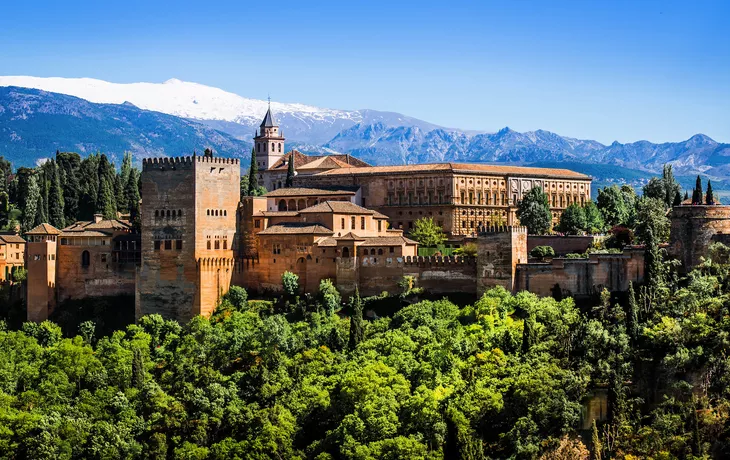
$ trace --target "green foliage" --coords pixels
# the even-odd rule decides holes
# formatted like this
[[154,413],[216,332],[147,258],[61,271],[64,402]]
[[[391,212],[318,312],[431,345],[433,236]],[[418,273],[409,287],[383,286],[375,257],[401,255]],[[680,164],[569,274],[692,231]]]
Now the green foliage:
[[555,256],[555,250],[550,246],[537,246],[530,251],[530,256],[538,259],[542,261],[546,258],[551,258]]
[[21,224],[21,231],[24,233],[32,229],[36,224],[39,211],[39,202],[41,198],[40,188],[35,177],[30,175],[27,185],[27,191],[25,197],[25,203],[22,208],[23,212]]
[[223,301],[228,301],[238,311],[244,311],[247,307],[248,295],[247,291],[243,288],[239,286],[231,286],[229,290],[223,297]]
[[259,188],[258,179],[258,167],[255,149],[252,147],[251,154],[251,159],[249,171],[248,176],[248,196],[257,196],[256,194]]
[[9,196],[6,192],[2,191],[0,194],[0,228],[7,228],[9,224],[10,218],[10,207]]
[[320,281],[319,290],[319,295],[322,307],[327,314],[332,314],[339,310],[341,301],[341,296],[337,289],[330,279],[324,279]]
[[51,160],[50,165],[50,183],[48,207],[49,211],[49,218],[48,222],[55,227],[60,229],[64,228],[66,224],[65,221],[63,191],[61,185],[60,173],[55,161]]
[[293,297],[297,295],[299,291],[299,276],[289,271],[285,271],[282,275],[282,287],[285,294],[291,297]]
[[524,195],[522,199],[518,204],[516,213],[521,225],[526,226],[530,234],[542,235],[550,231],[552,223],[552,215],[550,208],[547,194],[543,191],[541,187],[534,187]]
[[707,189],[707,191],[705,197],[705,204],[708,205],[713,205],[715,204],[715,200],[712,188],[711,182],[708,178]]
[[351,307],[350,326],[348,346],[349,350],[354,350],[360,342],[362,342],[364,338],[364,330],[363,311],[362,302],[360,297],[358,288],[356,287],[355,294],[351,302]]
[[667,208],[672,206],[678,204],[677,200],[681,187],[673,175],[672,165],[664,165],[662,176],[661,178],[651,178],[649,182],[643,187],[643,197],[652,198],[662,201]]
[[557,230],[562,233],[569,235],[577,235],[583,232],[583,231],[587,226],[587,221],[584,209],[574,202],[565,209],[561,215]]
[[445,241],[446,237],[441,227],[435,223],[432,217],[424,217],[418,219],[414,222],[414,226],[410,233],[410,237],[417,241],[420,245],[428,247],[434,247],[440,245]]
[[586,204],[584,208],[585,220],[586,220],[584,230],[591,234],[595,234],[600,233],[604,230],[605,226],[602,214],[596,205],[593,201],[589,200]]
[[467,243],[462,246],[454,250],[454,255],[462,256],[467,257],[476,257],[478,251],[476,243]]
[[669,240],[670,226],[669,218],[667,217],[665,203],[657,198],[649,198],[643,197],[637,202],[635,237],[641,243],[647,243],[650,237],[649,233],[660,242],[665,242]]
[[634,203],[626,203],[628,194],[622,193],[622,189],[615,185],[598,190],[597,206],[601,213],[604,221],[608,226],[625,225],[629,223],[630,211],[630,207]]

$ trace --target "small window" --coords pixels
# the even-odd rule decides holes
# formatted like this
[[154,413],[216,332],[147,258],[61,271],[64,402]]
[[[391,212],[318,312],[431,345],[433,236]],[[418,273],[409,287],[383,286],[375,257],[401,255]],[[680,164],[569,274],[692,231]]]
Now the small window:
[[209,239],[207,242],[207,249],[210,250],[211,248],[211,242]]
[[86,250],[82,252],[82,259],[81,261],[82,267],[88,267],[90,264],[90,255],[89,251],[86,251]]
[[227,250],[227,239],[224,239],[223,242],[223,249],[226,250]]
[[223,215],[226,216],[227,216],[227,210],[223,210]]
[[160,250],[161,245],[161,241],[159,240],[155,240],[154,243],[154,250]]
[[365,217],[361,217],[361,230],[365,230]]
[[341,228],[344,229],[345,229],[345,220],[343,217],[341,220]]
[[353,216],[351,218],[351,229],[354,230],[356,225],[356,218],[357,217]]
[[176,242],[176,250],[182,250],[183,241],[181,239],[177,239]]
[[254,223],[255,228],[260,228],[260,219],[256,219]]
[[164,246],[165,250],[171,250],[172,248],[172,240],[165,240],[165,242]]
[[107,261],[107,254],[102,254],[100,255],[101,261],[102,263],[106,263]]
[[390,247],[389,250],[389,251],[391,254],[394,253],[394,247]]
[[383,250],[384,249],[380,248],[379,247],[378,252],[377,254],[379,255],[383,255]]
[[159,217],[159,210],[155,210],[155,216],[156,218]]
[[182,211],[179,209],[177,213],[178,218],[180,218],[182,215]]
[[215,242],[214,248],[217,250],[221,249],[220,248],[220,240],[216,239]]
[[207,211],[206,209],[206,213],[209,217],[210,215],[210,209],[208,209]]
[[170,215],[170,210],[167,210],[166,213],[166,217],[169,218],[170,218],[171,214]]

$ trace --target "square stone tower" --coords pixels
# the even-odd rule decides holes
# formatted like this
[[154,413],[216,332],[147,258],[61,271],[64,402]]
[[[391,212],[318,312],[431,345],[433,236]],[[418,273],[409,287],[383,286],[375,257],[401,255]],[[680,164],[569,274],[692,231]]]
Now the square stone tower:
[[143,160],[142,183],[142,261],[137,277],[136,318],[153,313],[158,313],[169,319],[187,321],[195,315],[209,315],[214,309],[221,295],[228,290],[233,270],[237,223],[236,218],[240,192],[240,165],[237,159],[217,158],[208,155],[188,157],[149,159]]
[[527,228],[523,226],[505,226],[503,227],[488,227],[479,233],[477,240],[477,294],[481,295],[486,291],[497,286],[502,286],[512,293],[516,288],[515,278],[517,264],[526,263],[528,258],[527,249]]
[[46,320],[56,305],[56,267],[58,235],[62,232],[49,224],[44,223],[26,233],[27,242],[26,246],[27,288],[27,321],[40,322]]

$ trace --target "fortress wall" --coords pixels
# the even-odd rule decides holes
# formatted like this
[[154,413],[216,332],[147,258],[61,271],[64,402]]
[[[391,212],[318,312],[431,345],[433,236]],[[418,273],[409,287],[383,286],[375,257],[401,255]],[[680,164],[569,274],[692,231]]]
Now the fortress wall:
[[565,255],[571,253],[585,253],[588,248],[596,241],[602,239],[602,237],[592,236],[580,236],[568,235],[564,236],[550,235],[528,235],[527,242],[527,249],[528,253],[537,246],[548,246],[552,247],[557,255]]

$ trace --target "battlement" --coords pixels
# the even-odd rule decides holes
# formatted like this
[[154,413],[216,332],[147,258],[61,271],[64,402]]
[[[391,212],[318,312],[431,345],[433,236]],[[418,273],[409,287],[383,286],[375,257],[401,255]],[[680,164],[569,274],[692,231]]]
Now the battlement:
[[195,156],[173,157],[163,157],[147,158],[143,159],[142,166],[143,171],[160,170],[192,169],[195,163],[218,164],[225,165],[239,165],[239,159],[217,157],[201,156],[193,155]]
[[507,225],[505,226],[485,226],[480,228],[478,232],[480,234],[510,233],[517,234],[527,234],[527,227],[523,226],[513,226]]
[[[407,266],[430,267],[447,266],[470,265],[476,265],[476,258],[465,256],[415,256],[395,257],[373,256],[358,256],[361,266],[383,266],[398,265]],[[347,261],[350,259],[338,259]]]

